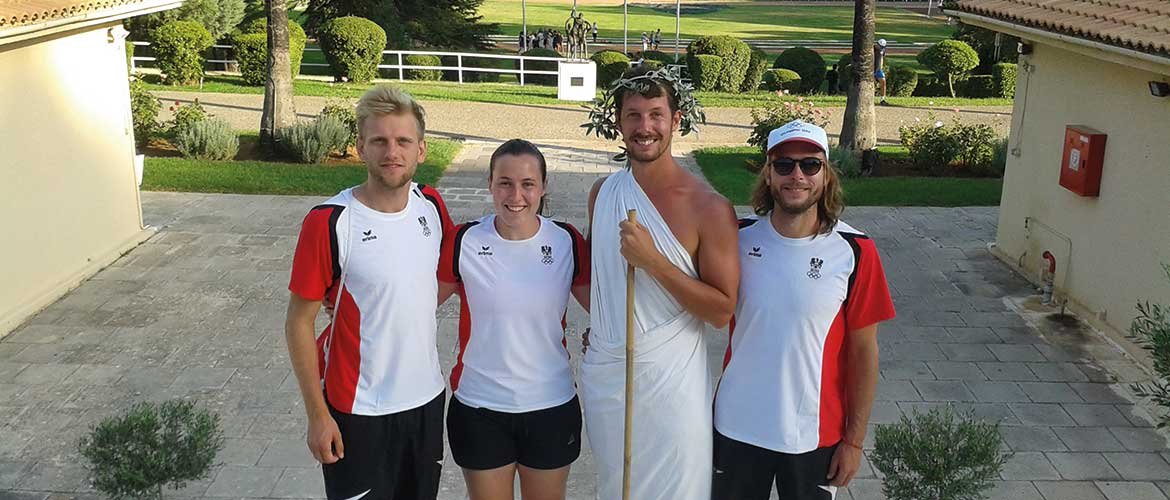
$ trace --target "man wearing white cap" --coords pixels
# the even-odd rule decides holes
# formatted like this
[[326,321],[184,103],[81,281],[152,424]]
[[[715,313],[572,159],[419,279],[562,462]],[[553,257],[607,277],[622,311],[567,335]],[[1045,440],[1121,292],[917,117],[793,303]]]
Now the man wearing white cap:
[[886,77],[884,71],[884,59],[886,54],[887,42],[885,39],[879,39],[874,49],[874,72],[875,80],[878,85],[880,94],[880,105],[888,105],[886,98]]
[[767,159],[752,196],[756,218],[741,220],[739,236],[741,280],[723,373],[715,398],[713,500],[767,500],[774,483],[781,499],[833,499],[838,487],[846,487],[859,467],[864,439],[878,379],[877,324],[895,316],[879,256],[871,239],[838,218],[843,208],[839,178],[827,159],[828,144],[826,132],[815,124],[793,121],[769,133]]

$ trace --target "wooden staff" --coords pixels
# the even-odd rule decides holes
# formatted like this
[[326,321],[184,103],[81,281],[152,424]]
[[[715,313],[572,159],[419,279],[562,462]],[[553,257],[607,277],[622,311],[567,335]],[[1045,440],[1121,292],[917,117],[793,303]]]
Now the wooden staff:
[[[626,351],[625,366],[626,370],[625,387],[625,416],[624,439],[623,475],[622,500],[629,500],[630,496],[632,441],[633,391],[635,338],[634,325],[635,310],[634,305],[634,284],[635,270],[633,264],[627,264],[626,281]],[[637,212],[634,208],[627,211],[628,222],[637,224]]]

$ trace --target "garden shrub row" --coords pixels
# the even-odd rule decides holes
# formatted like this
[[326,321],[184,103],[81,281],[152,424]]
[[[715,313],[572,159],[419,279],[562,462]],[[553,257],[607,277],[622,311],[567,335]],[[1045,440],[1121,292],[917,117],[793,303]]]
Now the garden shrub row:
[[[265,84],[267,79],[267,19],[260,18],[243,25],[239,33],[232,37],[236,58],[242,78],[247,85],[259,86]],[[305,31],[299,24],[290,20],[288,24],[290,48],[289,52],[292,77],[294,78],[299,75],[307,38]]]

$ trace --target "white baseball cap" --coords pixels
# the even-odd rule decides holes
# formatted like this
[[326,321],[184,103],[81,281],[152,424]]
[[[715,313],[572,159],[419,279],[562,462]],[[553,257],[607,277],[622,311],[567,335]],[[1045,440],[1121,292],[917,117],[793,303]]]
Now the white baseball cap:
[[887,45],[887,41],[883,38],[884,39],[879,39],[877,42],[879,46],[885,47]]
[[776,147],[786,142],[795,141],[805,142],[819,147],[827,156],[829,152],[829,145],[826,131],[819,126],[799,120],[794,120],[782,126],[771,131],[768,136],[767,151],[771,151]]

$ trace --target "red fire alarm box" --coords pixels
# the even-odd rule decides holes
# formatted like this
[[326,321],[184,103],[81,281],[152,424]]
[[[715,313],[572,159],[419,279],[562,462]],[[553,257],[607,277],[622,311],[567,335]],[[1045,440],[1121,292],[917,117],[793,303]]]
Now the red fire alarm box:
[[1076,125],[1068,125],[1066,129],[1060,175],[1060,185],[1069,190],[1081,196],[1098,196],[1101,181],[1106,135],[1088,127]]

